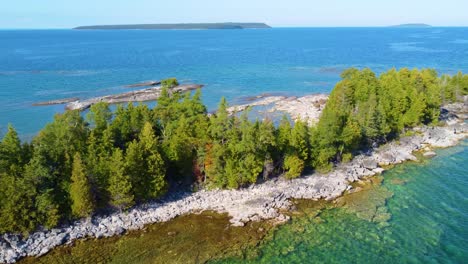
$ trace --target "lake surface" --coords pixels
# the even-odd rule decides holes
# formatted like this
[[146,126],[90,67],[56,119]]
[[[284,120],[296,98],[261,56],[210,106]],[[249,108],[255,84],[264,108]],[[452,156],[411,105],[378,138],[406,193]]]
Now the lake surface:
[[[435,28],[413,29],[379,28],[300,28],[294,29],[179,31],[97,31],[41,30],[0,31],[0,135],[11,122],[23,137],[29,138],[53,118],[53,114],[63,111],[63,106],[32,107],[34,102],[71,97],[89,97],[127,91],[124,85],[149,80],[176,77],[183,82],[205,84],[203,100],[213,111],[222,96],[226,96],[230,102],[239,102],[245,97],[268,92],[292,95],[330,92],[343,69],[350,67],[369,67],[378,73],[393,67],[432,67],[443,73],[455,73],[460,70],[468,73],[468,28]],[[438,152],[439,156],[427,163],[400,166],[384,174],[383,184],[376,189],[378,205],[367,205],[360,209],[326,209],[318,216],[302,216],[277,230],[272,239],[261,245],[259,257],[248,260],[254,263],[376,263],[463,263],[468,257],[468,148],[466,142],[460,146]],[[377,210],[369,222],[366,206]],[[235,263],[247,260],[232,258],[221,262]]]
[[223,95],[233,103],[246,96],[269,92],[293,95],[299,95],[331,91],[342,70],[349,67],[369,67],[378,72],[394,67],[432,67],[443,73],[455,73],[460,70],[468,73],[468,28],[438,28],[416,29],[381,28],[279,28],[275,29],[241,30],[172,30],[88,31],[58,30],[0,30],[0,131],[4,131],[7,124],[12,123],[24,137],[31,137],[46,123],[52,120],[54,113],[63,111],[63,105],[40,107],[31,107],[33,102],[72,97],[89,97],[127,91],[124,85],[149,80],[156,80],[169,77],[176,77],[183,82],[205,84],[204,101],[212,111]]

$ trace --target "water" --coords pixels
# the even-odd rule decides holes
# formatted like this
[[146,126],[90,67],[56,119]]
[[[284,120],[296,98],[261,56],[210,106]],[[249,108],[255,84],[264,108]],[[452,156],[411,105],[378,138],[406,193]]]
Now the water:
[[31,107],[34,102],[71,97],[88,97],[126,91],[123,85],[148,80],[176,77],[186,83],[205,83],[204,101],[212,111],[223,95],[233,102],[245,96],[268,92],[298,95],[331,91],[342,70],[350,66],[369,67],[378,72],[394,67],[432,67],[443,73],[454,73],[460,70],[468,72],[468,28],[399,29],[395,28],[307,28],[285,29],[165,31],[84,31],[62,30],[13,30],[0,31],[0,131],[4,131],[6,123],[13,123],[23,136],[31,136],[52,119],[54,113],[63,111],[63,106]]
[[[268,92],[296,95],[330,91],[339,77],[339,73],[348,66],[369,67],[378,72],[394,67],[432,67],[443,73],[468,72],[468,28],[438,28],[416,29],[378,28],[311,28],[307,29],[177,31],[74,31],[70,30],[0,31],[0,135],[7,123],[12,123],[23,137],[31,137],[46,123],[51,121],[54,113],[63,111],[63,106],[31,107],[34,102],[70,97],[88,97],[126,91],[124,85],[142,81],[176,77],[184,83],[205,83],[203,101],[213,110],[222,95],[232,102],[240,101],[243,97]],[[273,237],[259,248],[260,256],[249,260],[253,263],[432,263],[464,263],[468,257],[468,178],[468,147],[466,143],[460,147],[439,151],[439,156],[427,163],[400,166],[385,174],[383,185],[375,188],[368,199],[360,201],[364,208],[347,207],[323,210],[317,218],[314,214],[298,217],[291,223],[280,228]],[[234,263],[246,261],[235,257],[221,262]]]
[[[345,207],[323,210],[318,217],[315,215],[295,218],[291,224],[283,225],[275,234],[273,239],[260,247],[260,256],[246,263],[465,263],[468,259],[468,200],[466,194],[468,183],[468,141],[464,145],[449,149],[438,151],[439,156],[423,164],[411,164],[400,166],[385,173],[383,185],[374,189],[371,195],[366,196],[367,200],[380,202],[385,198],[386,202],[377,207],[373,220],[369,221],[363,208],[356,209],[353,205],[350,210]],[[229,259],[219,263],[243,263],[247,260]],[[382,210],[387,217],[379,219]],[[366,205],[366,210],[372,210],[372,206]]]

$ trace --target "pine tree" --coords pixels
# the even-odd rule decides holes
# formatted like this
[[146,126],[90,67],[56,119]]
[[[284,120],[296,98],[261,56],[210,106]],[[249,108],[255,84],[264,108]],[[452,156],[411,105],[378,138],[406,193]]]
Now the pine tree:
[[139,136],[139,141],[136,140],[129,144],[126,155],[126,164],[127,172],[131,177],[135,198],[142,201],[158,197],[164,194],[166,190],[167,184],[165,177],[166,167],[158,148],[158,140],[150,123],[145,123],[144,127]]
[[59,207],[55,200],[54,193],[54,189],[46,189],[36,196],[35,200],[36,200],[35,204],[37,212],[38,223],[43,226],[47,228],[51,228],[56,227],[59,223],[62,217]]
[[305,165],[305,164],[304,160],[299,157],[296,153],[292,153],[294,154],[287,154],[285,157],[283,166],[286,172],[285,171],[285,176],[287,179],[291,179],[299,177],[302,173],[304,169]]
[[215,187],[222,188],[227,186],[227,177],[225,172],[226,168],[226,163],[225,159],[227,155],[227,151],[226,147],[216,140],[206,145],[206,151],[207,153],[204,161],[205,173],[208,183],[210,187]]
[[94,208],[94,204],[90,186],[89,181],[85,173],[85,167],[82,161],[80,153],[76,153],[73,158],[72,174],[71,179],[70,192],[70,196],[72,203],[71,210],[72,208],[72,214],[76,217],[89,217],[93,212]]
[[29,182],[25,181],[21,178],[16,177],[2,173],[0,173],[0,200],[2,201],[0,204],[0,233],[11,232],[21,232],[26,233],[33,230],[37,227],[36,211],[34,205],[34,201],[36,194],[34,186],[31,186]]
[[340,138],[340,142],[342,142],[342,144],[339,148],[341,157],[345,154],[349,154],[348,156],[355,150],[357,149],[360,144],[361,140],[361,128],[356,120],[351,116],[350,116],[347,121]]
[[291,131],[291,138],[290,145],[292,149],[292,151],[296,153],[298,157],[304,161],[307,161],[309,157],[309,148],[310,150],[309,141],[309,135],[308,128],[305,122],[298,120]]
[[0,172],[2,172],[13,175],[19,175],[21,170],[22,162],[22,154],[21,143],[17,133],[13,126],[9,124],[8,130],[3,139],[0,143]]
[[35,216],[37,223],[48,228],[56,227],[65,214],[60,209],[60,205],[55,198],[62,192],[56,184],[54,177],[49,167],[48,167],[46,158],[40,147],[37,147],[34,152],[33,156],[29,162],[24,168],[23,178],[25,183],[29,185],[31,189],[30,192],[35,194]]
[[263,171],[262,176],[265,181],[269,176],[273,174],[275,169],[275,165],[274,161],[277,144],[275,136],[275,129],[274,125],[272,121],[267,119],[259,124],[257,124],[258,128],[257,143],[256,142],[257,148],[257,154],[262,161],[263,159]]
[[236,148],[237,156],[235,162],[237,165],[237,172],[239,176],[238,182],[242,185],[248,185],[256,182],[263,169],[265,156],[263,148],[260,146],[259,141],[261,135],[259,131],[260,127],[259,122],[252,123],[248,118],[248,111],[244,111],[240,119],[239,132],[240,139]]
[[283,154],[286,152],[289,147],[291,138],[291,130],[292,130],[290,121],[286,115],[283,115],[276,133],[277,144],[279,152]]
[[110,195],[110,204],[117,208],[121,211],[129,208],[134,205],[134,197],[132,193],[132,186],[130,177],[125,172],[123,153],[120,149],[115,149],[110,162],[110,177],[109,182],[108,191]]
[[212,124],[211,125],[211,135],[213,139],[219,140],[224,143],[226,133],[230,128],[231,124],[231,120],[227,111],[228,104],[225,98],[223,96],[222,98],[217,111],[215,115],[211,120]]
[[105,129],[107,128],[109,122],[111,121],[112,117],[112,113],[110,109],[109,108],[109,104],[105,102],[100,102],[91,106],[90,109],[89,113],[87,114],[87,118],[89,122],[93,124],[95,129],[97,132],[101,132]]
[[[236,176],[232,173],[228,173],[229,169],[233,168],[231,163],[227,167],[227,161],[232,158],[232,153],[227,145],[229,136],[235,139],[235,133],[237,133],[233,125],[233,118],[229,116],[227,109],[228,105],[226,99],[223,97],[220,102],[216,114],[210,117],[210,127],[209,134],[211,141],[206,146],[207,157],[205,163],[205,170],[206,176],[212,186],[221,188],[225,187],[229,184],[231,186],[237,185]],[[228,184],[228,178],[230,179]]]
[[128,146],[125,157],[125,164],[126,172],[130,177],[132,185],[133,191],[134,196],[137,201],[144,201],[148,198],[148,194],[149,184],[147,178],[147,168],[145,164],[144,150],[137,140],[133,140]]
[[151,182],[150,183],[150,190],[151,198],[157,198],[163,195],[167,192],[168,182],[167,184],[165,173],[166,175],[166,169],[164,161],[161,155],[156,151],[151,151],[147,159],[148,173],[150,177]]

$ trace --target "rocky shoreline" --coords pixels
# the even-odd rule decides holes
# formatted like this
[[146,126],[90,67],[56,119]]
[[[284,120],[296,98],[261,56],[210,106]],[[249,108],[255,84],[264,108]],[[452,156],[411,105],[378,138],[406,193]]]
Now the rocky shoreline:
[[447,106],[442,110],[445,126],[431,127],[419,127],[412,130],[413,135],[404,137],[363,154],[357,156],[349,163],[337,165],[332,172],[325,174],[315,173],[295,180],[275,179],[240,190],[216,190],[208,191],[204,190],[193,193],[172,193],[160,201],[138,206],[125,213],[116,213],[106,216],[97,216],[89,220],[77,221],[69,226],[36,232],[25,238],[19,235],[7,234],[0,236],[0,263],[13,263],[26,256],[42,256],[58,245],[71,244],[74,240],[89,237],[101,238],[124,234],[128,230],[138,230],[148,224],[168,221],[183,214],[196,213],[209,210],[224,213],[228,213],[231,217],[231,224],[235,226],[241,226],[250,221],[256,221],[271,219],[279,223],[288,221],[289,217],[280,212],[287,210],[292,210],[294,206],[290,199],[333,200],[352,188],[351,183],[373,175],[382,173],[388,165],[398,164],[408,160],[418,160],[413,154],[417,150],[432,156],[432,148],[438,148],[454,146],[460,141],[468,137],[468,126],[466,122],[467,105],[460,103]]
[[328,95],[324,94],[312,94],[300,97],[292,96],[261,96],[254,98],[251,102],[244,104],[231,106],[227,109],[228,113],[232,115],[246,110],[247,108],[252,107],[252,108],[262,106],[262,111],[269,113],[282,112],[288,114],[293,121],[303,120],[307,121],[310,126],[311,126],[317,123],[322,112],[328,100]]
[[[132,102],[144,102],[157,100],[160,96],[162,89],[160,81],[150,81],[142,83],[129,85],[125,87],[129,88],[150,86],[152,88],[149,88],[122,93],[91,98],[80,100],[80,98],[75,97],[34,103],[33,106],[43,106],[61,104],[66,104],[65,109],[68,110],[85,110],[89,108],[93,105],[100,102],[105,102],[109,104],[114,104]],[[170,92],[187,92],[203,88],[204,85],[196,84],[182,84],[184,85],[179,85],[170,89]]]

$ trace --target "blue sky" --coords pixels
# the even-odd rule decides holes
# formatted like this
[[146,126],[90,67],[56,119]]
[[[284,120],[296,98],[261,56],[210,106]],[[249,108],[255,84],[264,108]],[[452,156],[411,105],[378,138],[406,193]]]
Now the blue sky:
[[468,26],[468,0],[364,0],[237,0],[233,1],[213,0],[2,0],[0,7],[0,28],[69,28],[81,25],[106,24],[163,23],[200,22],[266,22],[273,26],[382,26],[405,23],[426,23],[438,26]]

